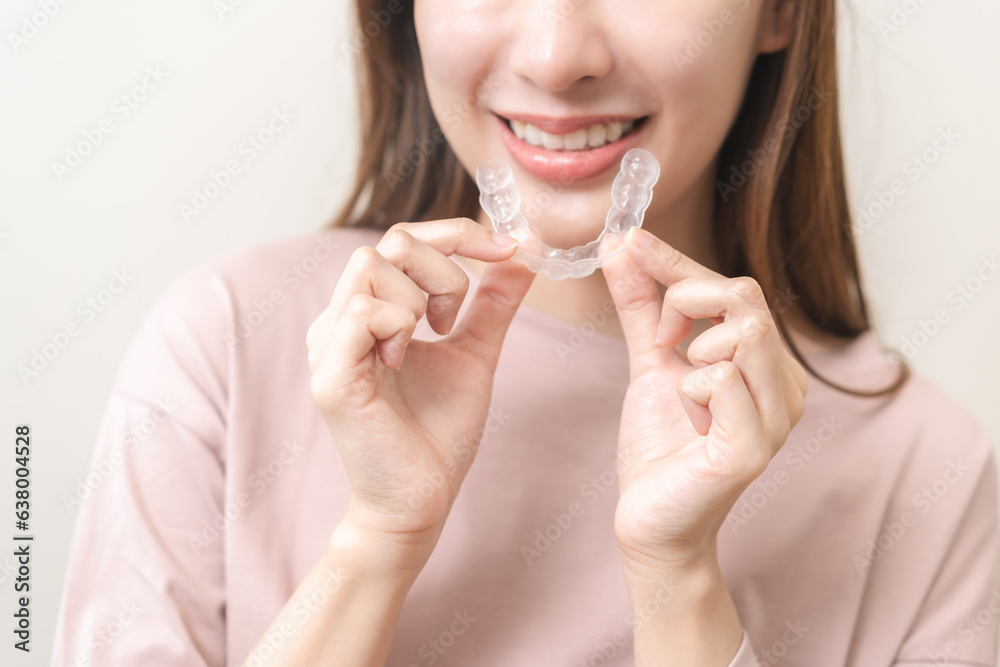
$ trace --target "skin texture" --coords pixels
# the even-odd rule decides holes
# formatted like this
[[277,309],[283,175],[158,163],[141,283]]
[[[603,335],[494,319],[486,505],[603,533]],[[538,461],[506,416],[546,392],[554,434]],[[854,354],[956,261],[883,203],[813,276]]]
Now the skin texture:
[[[714,540],[734,500],[765,468],[803,412],[807,376],[782,343],[758,285],[751,278],[729,279],[716,272],[709,229],[717,151],[737,114],[756,55],[784,48],[790,38],[790,2],[714,0],[556,3],[447,0],[417,0],[415,22],[431,104],[456,155],[471,174],[479,163],[498,157],[510,161],[525,202],[539,201],[554,188],[520,167],[505,150],[493,114],[530,113],[557,117],[590,114],[648,116],[639,145],[654,154],[661,163],[661,177],[643,226],[649,233],[629,235],[628,251],[589,279],[551,282],[541,275],[524,302],[573,322],[612,297],[619,315],[608,330],[624,335],[629,347],[631,380],[623,408],[618,463],[620,496],[615,525],[630,594],[638,609],[664,578],[681,580],[681,591],[658,619],[636,634],[636,664],[659,664],[667,656],[693,664],[726,664],[738,645],[740,623],[717,566]],[[599,177],[562,186],[530,222],[550,245],[564,248],[589,242],[601,231],[614,168]],[[684,50],[720,18],[722,28],[696,58]],[[649,247],[639,248],[633,241],[643,237]],[[472,109],[457,119],[455,109]]]
[[[594,1],[416,0],[415,22],[431,104],[453,149],[471,174],[482,160],[507,156],[492,110],[550,115],[617,114],[649,117],[640,144],[659,158],[662,172],[643,230],[632,230],[625,251],[588,280],[550,281],[509,260],[515,249],[496,244],[486,218],[394,224],[376,246],[355,250],[324,311],[310,327],[307,338],[312,394],[344,463],[351,485],[350,503],[323,557],[295,594],[307,594],[333,570],[346,579],[298,633],[299,641],[275,652],[269,664],[383,665],[402,602],[435,546],[485,428],[496,366],[509,323],[523,302],[577,322],[587,310],[613,299],[619,318],[609,318],[628,344],[630,373],[618,441],[619,501],[614,524],[626,585],[637,619],[655,598],[658,612],[634,627],[636,665],[729,665],[740,643],[741,623],[715,557],[718,530],[737,497],[762,472],[803,412],[807,375],[784,347],[758,285],[752,279],[723,277],[713,269],[709,232],[715,156],[741,102],[755,55],[783,48],[790,38],[792,0],[610,0]],[[604,175],[563,187],[533,221],[549,245],[567,247],[592,241],[602,228],[617,164]],[[727,10],[732,18],[699,57],[682,65],[675,56]],[[525,201],[536,199],[549,186],[514,166]],[[415,325],[423,316],[443,339],[431,343],[411,340]],[[468,279],[457,262],[481,273],[478,292],[468,296]],[[466,297],[472,301],[460,322],[455,315]],[[294,596],[272,627],[291,615]]]
[[[527,211],[531,202],[551,202],[529,220],[549,246],[566,248],[587,243],[599,235],[610,203],[610,188],[618,166],[587,182],[564,185],[542,182],[513,162],[501,141],[493,113],[518,112],[558,116],[585,114],[621,114],[648,118],[640,146],[657,156],[662,173],[643,227],[708,268],[718,269],[710,235],[716,154],[736,116],[756,54],[782,49],[789,39],[787,2],[752,0],[716,0],[665,2],[659,0],[539,2],[416,0],[415,21],[427,88],[434,111],[455,154],[471,174],[481,162],[498,157],[510,161],[523,197],[522,210]],[[610,296],[604,280],[597,274],[582,280],[564,281],[536,280],[524,302],[576,323],[583,320],[587,311],[601,308]],[[687,57],[686,50],[699,40],[709,43],[696,58]],[[624,335],[613,317],[605,326],[606,333]],[[724,20],[718,37],[709,29]],[[478,272],[483,269],[474,262],[464,262]]]

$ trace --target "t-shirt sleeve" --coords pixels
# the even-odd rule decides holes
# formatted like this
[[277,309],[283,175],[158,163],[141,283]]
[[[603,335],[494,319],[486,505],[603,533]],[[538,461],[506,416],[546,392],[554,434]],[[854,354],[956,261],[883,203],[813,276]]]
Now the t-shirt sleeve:
[[894,663],[901,665],[933,665],[952,664],[991,667],[997,664],[998,634],[1000,630],[1000,514],[998,510],[998,479],[995,454],[988,435],[980,428],[974,451],[978,453],[968,473],[962,473],[960,460],[955,462],[957,472],[969,475],[973,483],[955,515],[951,530],[939,531],[939,539],[946,545],[933,582]]
[[223,511],[225,421],[228,362],[225,336],[231,311],[224,281],[203,265],[182,275],[163,293],[144,320],[126,352],[105,407],[90,467],[73,492],[62,495],[63,504],[77,516],[54,644],[52,665],[115,666],[121,665],[216,666],[225,665],[224,537],[214,524]]
[[728,667],[762,667],[757,659],[752,645],[749,636],[745,630],[744,630],[741,644],[736,655]]
[[[871,652],[877,641],[854,651],[850,665],[898,665],[911,667],[949,665],[962,665],[966,667],[992,667],[996,666],[1000,631],[1000,503],[995,452],[987,432],[980,427],[965,432],[974,434],[963,446],[961,456],[946,455],[948,462],[941,467],[949,471],[928,492],[937,502],[923,519],[925,532],[910,536],[909,548],[918,550],[908,559],[902,546],[892,554],[900,557],[887,574],[893,581],[887,588],[920,586],[920,581],[930,581],[918,607],[897,611],[912,620],[894,658],[880,657],[873,659]],[[729,667],[761,667],[749,636],[744,630],[743,641]],[[880,616],[872,621],[877,625],[891,620]]]

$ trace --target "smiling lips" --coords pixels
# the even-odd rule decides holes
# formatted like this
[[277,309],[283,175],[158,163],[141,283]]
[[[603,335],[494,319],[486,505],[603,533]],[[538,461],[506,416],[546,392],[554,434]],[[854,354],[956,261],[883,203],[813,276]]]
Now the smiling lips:
[[514,160],[528,172],[543,180],[567,183],[592,178],[619,164],[625,153],[637,144],[645,119],[602,116],[582,116],[571,118],[555,118],[518,114],[497,117],[502,139]]

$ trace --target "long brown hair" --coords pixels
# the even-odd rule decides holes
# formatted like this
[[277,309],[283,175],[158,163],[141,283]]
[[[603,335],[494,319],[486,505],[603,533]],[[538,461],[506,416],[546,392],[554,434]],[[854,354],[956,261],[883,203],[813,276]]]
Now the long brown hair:
[[[778,326],[796,359],[813,375],[829,386],[857,396],[882,396],[899,390],[911,373],[904,361],[894,383],[876,391],[854,391],[819,375],[791,340],[782,307],[792,298],[807,322],[819,331],[850,341],[870,329],[852,230],[843,166],[838,105],[834,0],[802,0],[797,3],[793,39],[783,51],[757,56],[741,109],[719,152],[715,202],[714,241],[726,276],[749,275],[759,282]],[[368,227],[386,229],[398,221],[423,221],[461,216],[478,217],[478,189],[449,146],[433,114],[424,83],[411,3],[397,0],[357,0],[356,40],[344,50],[356,52],[361,126],[359,168],[349,197],[330,227]]]

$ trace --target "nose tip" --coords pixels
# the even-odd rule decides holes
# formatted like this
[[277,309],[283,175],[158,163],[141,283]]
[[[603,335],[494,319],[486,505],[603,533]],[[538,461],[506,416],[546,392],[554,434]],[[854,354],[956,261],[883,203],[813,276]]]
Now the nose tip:
[[515,75],[532,81],[543,90],[555,93],[564,92],[580,80],[605,77],[613,67],[613,56],[596,10],[588,2],[573,4],[568,12],[564,2],[525,3],[534,7],[521,11],[514,24],[514,37],[509,59],[510,68]]

